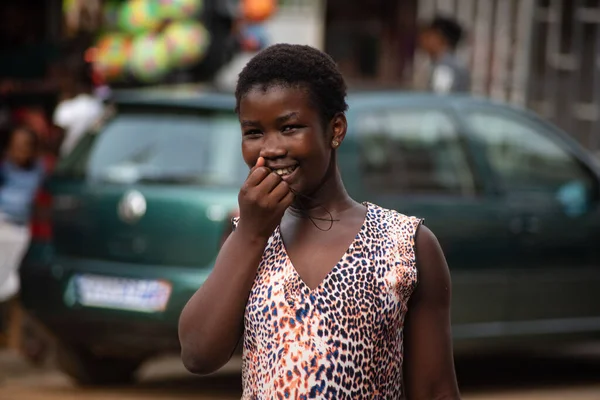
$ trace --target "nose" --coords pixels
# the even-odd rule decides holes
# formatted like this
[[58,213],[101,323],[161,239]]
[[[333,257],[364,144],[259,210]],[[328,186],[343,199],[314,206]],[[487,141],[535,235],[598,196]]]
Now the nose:
[[263,141],[260,153],[260,156],[266,159],[272,159],[284,157],[287,153],[285,146],[284,140],[278,132],[276,133],[266,133],[263,137]]

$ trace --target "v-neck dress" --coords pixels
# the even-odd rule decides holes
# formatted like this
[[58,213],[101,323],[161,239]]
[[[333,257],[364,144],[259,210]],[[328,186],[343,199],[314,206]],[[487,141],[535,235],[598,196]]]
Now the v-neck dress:
[[[417,271],[415,263],[415,234],[422,221],[366,202],[367,210],[365,220],[354,240],[340,260],[317,287],[311,289],[303,281],[288,257],[279,228],[274,231],[267,244],[246,306],[244,324],[242,378],[244,400],[297,399],[399,399],[402,394],[403,328],[408,301],[417,283]],[[233,219],[234,230],[239,220]]]

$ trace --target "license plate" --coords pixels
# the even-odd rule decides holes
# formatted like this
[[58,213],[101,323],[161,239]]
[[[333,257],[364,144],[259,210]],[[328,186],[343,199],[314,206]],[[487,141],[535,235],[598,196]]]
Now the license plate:
[[166,307],[171,294],[172,287],[168,282],[160,280],[141,280],[111,277],[95,275],[78,275],[74,277],[78,300],[81,305],[92,307],[127,310],[142,312],[157,312],[164,311]]

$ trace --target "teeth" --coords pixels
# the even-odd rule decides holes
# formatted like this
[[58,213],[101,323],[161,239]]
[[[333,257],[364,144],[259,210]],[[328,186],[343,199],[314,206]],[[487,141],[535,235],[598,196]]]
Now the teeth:
[[280,176],[283,176],[291,174],[295,169],[297,167],[293,166],[295,167],[292,167],[281,169],[274,170],[274,172]]

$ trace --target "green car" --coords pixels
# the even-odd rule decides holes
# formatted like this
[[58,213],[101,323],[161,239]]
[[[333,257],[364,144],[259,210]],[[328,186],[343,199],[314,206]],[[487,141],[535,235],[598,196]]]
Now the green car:
[[[537,343],[542,339],[572,341],[600,337],[600,214],[599,169],[591,155],[557,128],[522,110],[476,98],[395,92],[352,92],[349,96],[349,135],[339,151],[339,164],[348,189],[354,198],[422,217],[438,237],[448,259],[453,281],[453,332],[456,350]],[[33,241],[21,268],[23,304],[27,311],[51,331],[61,344],[59,358],[62,368],[82,384],[125,382],[132,379],[137,367],[150,356],[178,350],[177,321],[184,304],[208,276],[232,215],[236,212],[238,190],[248,171],[241,158],[241,136],[232,94],[215,92],[193,93],[131,91],[116,96],[116,112],[97,133],[88,134],[69,157],[63,160],[38,196],[32,224]]]

